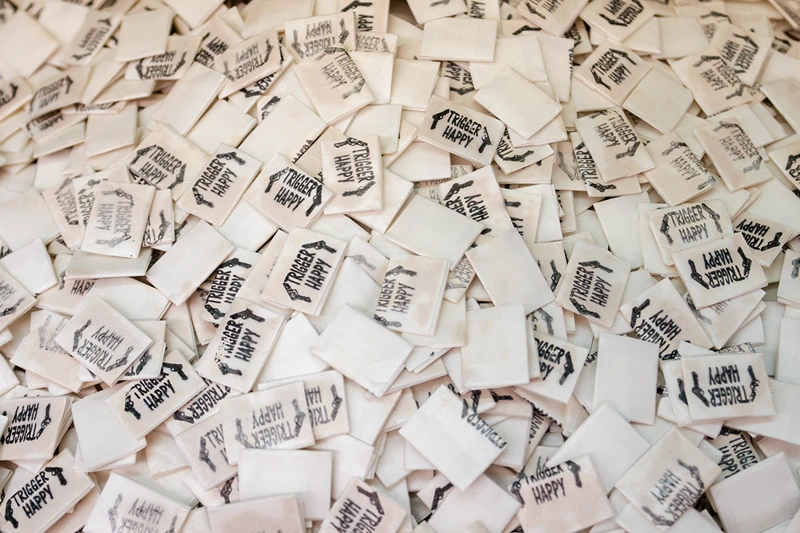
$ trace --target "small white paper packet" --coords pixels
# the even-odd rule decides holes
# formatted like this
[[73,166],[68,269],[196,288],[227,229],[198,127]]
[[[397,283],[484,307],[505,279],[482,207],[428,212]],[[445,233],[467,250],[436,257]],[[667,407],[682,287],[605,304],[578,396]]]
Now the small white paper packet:
[[315,345],[311,347],[311,352],[350,379],[354,381],[376,396],[383,396],[402,370],[406,360],[412,352],[413,345],[345,303],[322,333]]
[[459,489],[464,490],[498,457],[507,444],[497,432],[471,409],[465,400],[461,400],[446,387],[442,386],[433,394],[400,430],[400,435],[438,469]]
[[305,533],[305,520],[302,503],[299,499],[293,496],[275,496],[277,497],[250,499],[224,505],[208,507],[208,525],[212,533],[224,533],[234,528],[241,533],[257,533],[262,530],[265,523],[284,533]]
[[623,477],[615,486],[659,531],[665,531],[677,521],[697,500],[714,481],[721,472],[720,468],[676,429],[672,429],[657,442]]
[[537,365],[530,365],[531,356],[529,342],[532,331],[525,318],[524,309],[521,305],[503,305],[491,308],[471,310],[467,312],[467,343],[461,350],[461,380],[464,387],[470,389],[479,389],[522,385],[529,382],[531,374],[536,375]]

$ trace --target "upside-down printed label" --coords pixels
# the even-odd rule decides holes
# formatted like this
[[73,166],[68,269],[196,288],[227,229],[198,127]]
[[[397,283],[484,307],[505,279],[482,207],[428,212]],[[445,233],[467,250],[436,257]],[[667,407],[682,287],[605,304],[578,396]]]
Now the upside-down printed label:
[[681,359],[685,385],[685,393],[692,421],[723,420],[741,417],[771,416],[775,413],[763,356],[759,354],[728,354],[685,358]]
[[589,350],[537,331],[535,335],[535,345],[538,353],[540,378],[520,387],[526,390],[561,403],[565,404],[569,401],[588,355]]
[[113,182],[105,180],[98,185],[95,194],[95,198],[81,245],[81,250],[92,253],[120,257],[135,258],[139,256],[146,226],[148,221],[155,190],[153,186]]
[[313,374],[304,375],[274,382],[260,385],[261,390],[289,382],[301,381],[304,385],[307,404],[314,436],[316,440],[320,440],[337,435],[349,433],[349,422],[345,392],[344,378],[340,373],[334,370],[330,370]]
[[218,411],[218,406],[221,401],[229,396],[233,397],[239,395],[239,393],[227,386],[204,379],[205,387],[195,396],[173,413],[173,415],[164,423],[172,435],[176,435],[202,421]]
[[113,384],[127,369],[154,341],[98,296],[93,296],[83,307],[64,327],[55,338],[55,341],[95,375],[109,385]]
[[722,470],[722,475],[727,478],[755,465],[759,462],[759,455],[754,446],[748,433],[742,431],[731,429],[723,426],[720,433],[717,438],[710,440],[710,443],[722,453],[721,457],[718,464]]
[[383,189],[383,166],[381,157],[380,138],[374,134],[359,139],[352,137],[339,141],[322,141],[321,146],[322,170],[325,185],[336,195],[325,208],[325,214],[334,214],[381,210],[383,203],[382,195]]
[[319,115],[324,121],[331,123],[354,112],[364,106],[374,101],[374,96],[365,79],[345,47],[337,45],[326,48],[313,57],[307,59],[296,65],[295,72],[306,90]]
[[538,533],[561,533],[567,531],[579,531],[613,516],[613,510],[605,494],[606,493],[588,454],[549,468],[545,467],[532,473],[520,472],[508,491],[523,505],[517,515],[524,531]]
[[[690,441],[675,427],[653,445],[623,477],[615,486],[641,514],[647,518],[656,529],[665,531],[677,521],[687,510],[691,508],[708,487],[712,484],[720,473],[720,468]],[[690,360],[700,360],[705,358],[699,357]]]
[[669,360],[679,358],[678,346],[684,341],[708,349],[713,345],[680,295],[668,279],[664,279],[644,292],[635,299],[621,306],[620,311],[639,339],[658,345],[660,360]]
[[618,105],[622,103],[649,71],[652,67],[629,48],[621,44],[606,40],[596,48],[575,73],[575,77],[581,80],[596,91]]
[[286,158],[279,154],[274,157],[262,170],[245,194],[244,199],[260,212],[269,218],[287,232],[296,227],[305,228],[313,223],[333,197],[333,192],[316,179],[290,163]]
[[71,510],[94,486],[94,482],[87,474],[75,472],[73,465],[74,459],[69,450],[64,450],[35,474],[29,472],[22,468],[16,470],[6,489],[14,491],[6,493],[0,520],[0,530],[4,533],[19,532],[34,533],[43,533],[61,517]]
[[62,53],[66,64],[71,65],[87,65],[111,37],[119,26],[123,18],[123,14],[100,10],[90,10],[83,22],[69,43],[65,45]]
[[261,256],[257,253],[242,248],[238,248],[217,267],[211,285],[204,301],[202,318],[216,324],[220,323]]
[[793,233],[792,229],[776,222],[759,217],[743,211],[732,223],[734,233],[741,233],[745,241],[751,249],[754,255],[763,266],[767,267],[771,265]]
[[723,237],[711,242],[677,253],[673,257],[678,272],[697,308],[703,308],[766,286],[767,279],[760,264],[755,260],[752,252],[741,233],[736,233],[730,236]]
[[63,181],[43,191],[42,196],[50,211],[60,231],[62,238],[67,246],[73,250],[79,248],[83,235],[83,231],[79,223],[78,216],[77,200],[71,179],[65,178]]
[[720,176],[731,191],[737,190],[755,185],[769,180],[773,177],[766,163],[766,154],[763,149],[757,149],[736,118],[731,117],[720,121],[716,124],[695,130],[695,136],[712,161]]
[[377,32],[379,33],[387,31],[390,0],[338,0],[338,10],[343,13],[354,13],[356,24],[356,30],[359,32]]
[[223,424],[221,414],[218,412],[175,436],[175,442],[181,450],[197,478],[205,490],[209,490],[235,476],[238,472],[237,467],[229,464],[225,447]]
[[6,461],[46,459],[52,456],[60,436],[60,427],[70,401],[65,397],[35,397],[0,400],[0,414],[8,418],[8,423],[0,438],[0,460]]
[[429,101],[425,116],[419,129],[419,138],[437,147],[466,159],[481,166],[489,165],[493,159],[505,129],[503,123],[492,117],[459,104],[434,95]]
[[671,65],[673,69],[686,87],[690,89],[695,99],[705,113],[710,116],[722,112],[735,106],[749,102],[752,98],[745,85],[736,73],[733,67],[712,48],[705,52],[683,58]]
[[673,207],[652,210],[649,214],[649,223],[665,264],[673,264],[672,258],[673,254],[695,246],[713,241],[724,236],[734,234],[730,218],[721,201],[715,199],[693,204],[683,204]]
[[442,297],[449,271],[447,261],[415,255],[392,255],[381,285],[380,292],[374,314],[374,319],[384,326],[392,330],[423,335],[433,335],[441,308]]
[[716,183],[716,178],[676,132],[672,132],[648,144],[646,148],[650,154],[655,164],[654,168],[645,172],[645,176],[666,202],[674,206],[689,200],[705,191]]
[[283,326],[284,317],[254,303],[238,298],[230,305],[213,338],[196,367],[198,374],[243,393],[250,392]]
[[581,12],[581,18],[593,27],[617,42],[621,42],[640,28],[655,15],[655,11],[640,0],[602,0],[598,2],[594,2]]
[[169,38],[166,51],[160,54],[140,59],[129,64],[125,74],[126,79],[151,80],[176,80],[181,78],[189,68],[201,42],[201,36],[189,35],[187,36],[174,36]]
[[177,503],[172,499],[146,487],[127,477],[112,472],[84,528],[85,532],[100,533],[143,532],[152,533],[174,533],[180,531],[189,513],[189,509]]
[[238,464],[240,453],[243,449],[301,449],[314,444],[315,440],[309,415],[303,383],[298,381],[293,383],[227,399],[220,404],[220,413],[222,417],[226,450],[229,464]]
[[165,356],[159,377],[130,382],[105,400],[109,407],[135,438],[141,438],[170,417],[183,405],[201,390],[205,388],[205,383],[192,367],[176,350]]
[[517,6],[517,12],[527,19],[535,23],[536,27],[556,36],[562,36],[573,24],[589,0],[565,0],[561,1],[543,0],[522,0]]
[[130,160],[126,160],[127,167],[135,176],[161,189],[169,189],[173,191],[173,198],[177,199],[188,187],[193,177],[199,174],[207,160],[207,155],[193,144],[175,132],[172,128],[157,123],[153,130],[136,148]]
[[596,112],[576,120],[575,124],[582,140],[591,154],[603,181],[607,182],[646,171],[654,167],[654,163],[634,129],[621,108],[615,107],[605,110]]
[[480,244],[508,231],[514,227],[505,206],[505,201],[490,165],[456,179],[447,181],[438,186],[438,192],[439,202],[449,209],[480,223],[485,226],[476,242]]
[[617,313],[630,270],[630,264],[616,257],[609,252],[595,245],[582,240],[577,242],[569,261],[565,275],[558,290],[556,300],[565,309],[580,314],[590,320],[610,328]]
[[212,68],[215,62],[216,57],[222,54],[232,47],[237,45],[242,42],[242,38],[227,24],[218,17],[213,17],[203,26],[206,32],[202,35],[200,46],[193,60],[207,67]]
[[49,78],[37,87],[28,105],[27,109],[30,121],[49,112],[77,103],[81,97],[88,80],[92,67],[87,65],[80,67],[74,67]]
[[332,506],[328,515],[322,523],[319,533],[355,533],[368,531],[372,533],[394,533],[399,529],[406,517],[406,511],[376,489],[368,485],[362,480],[354,478],[336,502]]
[[222,92],[230,94],[280,69],[281,63],[277,31],[272,29],[244,41],[230,48],[215,58],[213,68],[224,75],[229,80]]
[[178,200],[177,205],[183,209],[205,220],[213,225],[221,225],[226,219],[252,181],[261,166],[261,162],[232,146],[222,143],[200,171],[197,177],[190,187]]
[[302,59],[312,57],[331,46],[341,46],[348,50],[354,50],[356,46],[355,18],[352,12],[345,12],[300,19],[285,22],[286,45],[291,49]]
[[278,257],[262,294],[263,300],[316,316],[321,309],[336,273],[344,257],[346,242],[328,236],[324,234],[300,228],[296,228],[291,231]]
[[32,97],[33,93],[30,87],[26,81],[19,77],[13,77],[0,84],[0,120],[5,118],[28,102]]

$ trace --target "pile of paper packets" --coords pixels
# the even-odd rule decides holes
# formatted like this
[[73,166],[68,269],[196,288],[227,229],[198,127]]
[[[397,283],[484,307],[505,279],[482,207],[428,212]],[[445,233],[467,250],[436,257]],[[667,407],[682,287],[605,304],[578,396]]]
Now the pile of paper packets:
[[800,533],[800,0],[256,0],[236,5],[218,0],[0,0],[0,490],[1,533]]

